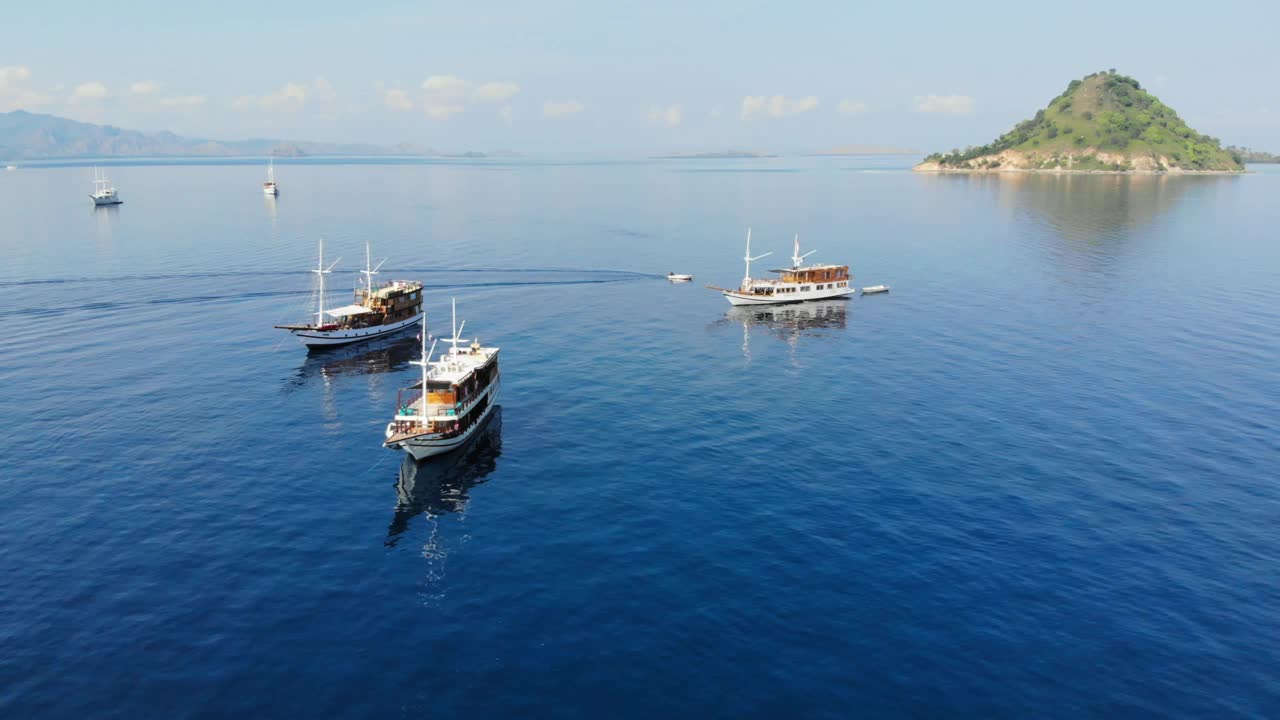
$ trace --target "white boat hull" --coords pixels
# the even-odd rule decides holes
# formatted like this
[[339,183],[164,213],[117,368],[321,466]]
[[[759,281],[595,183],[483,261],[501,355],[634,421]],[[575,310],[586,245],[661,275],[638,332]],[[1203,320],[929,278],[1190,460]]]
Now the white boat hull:
[[402,330],[421,321],[424,313],[420,313],[410,318],[390,324],[367,328],[348,329],[327,331],[305,329],[289,331],[308,347],[338,346],[383,337]]
[[[488,394],[487,404],[480,416],[467,430],[457,436],[443,437],[438,434],[427,434],[409,438],[388,447],[405,451],[418,461],[450,452],[461,446],[477,431],[484,427],[486,420],[498,405],[500,390],[500,380],[496,380],[485,390]],[[394,423],[389,423],[386,433],[389,439]]]
[[95,206],[114,205],[122,204],[123,201],[116,195],[109,196],[91,196],[94,202]]
[[760,295],[735,291],[725,291],[721,292],[732,306],[764,305],[776,305],[810,301],[823,300],[845,297],[856,294],[856,288],[850,287],[836,287],[804,292],[799,291],[792,293],[776,293],[772,295]]
[[265,195],[274,196],[278,195],[278,191],[276,187],[264,187],[263,191]]

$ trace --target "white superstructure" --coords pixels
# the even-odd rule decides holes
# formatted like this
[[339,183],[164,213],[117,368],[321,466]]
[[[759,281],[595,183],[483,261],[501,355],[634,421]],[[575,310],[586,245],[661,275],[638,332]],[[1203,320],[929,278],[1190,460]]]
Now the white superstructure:
[[854,294],[857,290],[850,286],[851,277],[847,265],[836,265],[822,264],[803,266],[802,261],[815,251],[801,254],[797,234],[795,240],[792,267],[770,271],[780,274],[778,278],[752,278],[750,272],[751,263],[771,254],[767,253],[752,257],[750,248],[752,231],[748,228],[745,261],[745,275],[738,289],[731,289],[708,286],[721,292],[732,305],[769,305],[846,297]]

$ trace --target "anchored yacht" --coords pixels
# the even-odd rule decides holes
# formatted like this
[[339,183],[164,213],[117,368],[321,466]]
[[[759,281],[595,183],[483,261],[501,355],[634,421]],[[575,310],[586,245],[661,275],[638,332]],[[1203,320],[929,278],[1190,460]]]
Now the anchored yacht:
[[456,299],[453,303],[452,337],[444,339],[453,347],[438,360],[431,361],[438,340],[433,340],[428,350],[425,316],[422,322],[422,358],[412,363],[422,368],[421,381],[399,393],[395,418],[386,425],[384,447],[403,450],[419,461],[454,450],[464,444],[494,410],[499,399],[500,381],[498,362],[499,348],[482,346],[476,338],[469,346],[460,347],[462,326],[457,325]]
[[117,205],[123,202],[119,197],[116,190],[104,173],[103,173],[95,166],[94,188],[94,192],[90,195],[94,202],[95,206],[112,205]]
[[274,196],[278,195],[278,187],[274,177],[274,163],[273,158],[269,158],[267,181],[263,183],[263,190],[264,194]]
[[855,294],[856,289],[850,286],[851,277],[847,265],[802,265],[803,260],[816,251],[801,254],[798,236],[796,234],[792,267],[769,271],[780,274],[778,278],[752,278],[750,274],[751,263],[771,254],[767,253],[753,257],[750,250],[751,230],[748,229],[745,259],[746,271],[739,289],[730,289],[707,285],[712,289],[720,291],[732,305],[770,305],[845,297]]
[[307,347],[337,346],[386,336],[411,326],[421,319],[425,324],[425,315],[422,310],[422,283],[414,281],[394,281],[375,285],[373,278],[377,274],[385,259],[375,267],[371,265],[370,249],[366,243],[366,269],[360,272],[365,276],[364,286],[355,290],[355,304],[325,310],[326,295],[325,276],[331,273],[336,261],[326,267],[324,263],[324,244],[321,238],[319,248],[319,261],[317,267],[311,271],[317,275],[317,307],[315,323],[274,326],[289,331]]

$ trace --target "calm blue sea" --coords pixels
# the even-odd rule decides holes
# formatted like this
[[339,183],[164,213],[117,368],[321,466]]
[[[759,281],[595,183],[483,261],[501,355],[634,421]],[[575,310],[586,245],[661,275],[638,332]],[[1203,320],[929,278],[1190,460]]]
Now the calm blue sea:
[[[91,168],[72,164],[0,172],[0,718],[431,717],[435,718],[1280,717],[1280,171],[1236,177],[926,177],[908,173],[909,158],[780,158],[756,160],[593,162],[277,163],[280,198],[263,198],[261,163],[128,163],[108,168],[126,204],[96,211],[89,202]],[[424,280],[433,331],[442,334],[455,296],[469,335],[503,348],[502,414],[461,454],[416,469],[379,445],[399,388],[413,378],[414,337],[314,355],[271,325],[304,317],[318,238],[340,265],[331,279],[345,301],[368,240],[387,278]],[[736,284],[748,225],[764,270],[785,262],[794,232],[819,261],[850,263],[858,285],[891,284],[891,294],[769,310],[734,311],[703,283]],[[695,283],[673,287],[661,275],[692,271]]]

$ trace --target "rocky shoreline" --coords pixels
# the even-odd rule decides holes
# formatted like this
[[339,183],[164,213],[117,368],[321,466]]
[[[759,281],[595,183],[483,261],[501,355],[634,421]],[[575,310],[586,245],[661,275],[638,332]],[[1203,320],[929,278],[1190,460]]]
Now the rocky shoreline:
[[1187,170],[1179,168],[1172,168],[1165,170],[1136,169],[1122,170],[1054,168],[1047,169],[1006,167],[988,168],[957,168],[947,167],[935,162],[917,164],[912,168],[914,172],[926,174],[990,174],[1013,173],[1017,174],[1086,175],[1140,175],[1157,176],[1180,175],[1237,175],[1246,174],[1248,170]]
[[1100,150],[1094,146],[1072,151],[1040,151],[1008,150],[949,163],[929,158],[912,168],[918,173],[970,173],[1019,172],[1065,174],[1149,174],[1158,175],[1181,174],[1241,174],[1245,169],[1195,169],[1183,167],[1177,159],[1162,154],[1134,153]]

